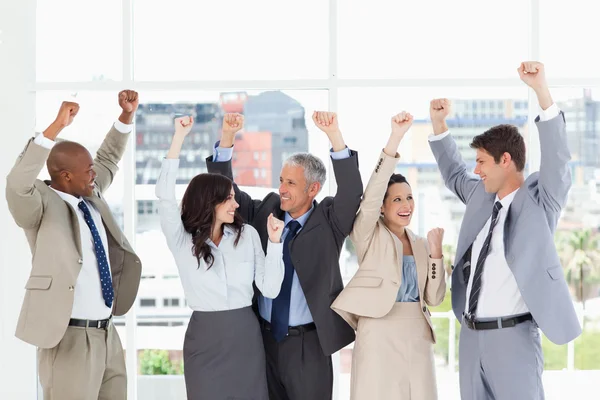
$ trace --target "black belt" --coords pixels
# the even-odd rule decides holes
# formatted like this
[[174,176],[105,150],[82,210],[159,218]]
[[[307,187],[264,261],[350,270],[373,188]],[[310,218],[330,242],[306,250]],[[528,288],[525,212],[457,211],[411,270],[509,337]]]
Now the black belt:
[[[288,336],[298,336],[304,333],[311,331],[316,330],[316,324],[312,323],[302,325],[294,326],[288,326]],[[271,331],[272,329],[271,323],[270,323],[262,318],[260,318],[260,322],[262,327],[267,331]]]
[[74,319],[72,318],[69,322],[69,326],[84,327],[102,329],[106,330],[108,328],[110,321],[112,317],[107,318],[109,319],[97,320]]
[[516,326],[516,325],[526,321],[533,320],[532,314],[528,313],[523,315],[512,317],[499,318],[495,320],[487,321],[479,321],[475,320],[472,316],[468,316],[467,314],[463,314],[463,319],[467,327],[473,330],[483,330],[498,329],[512,327]]

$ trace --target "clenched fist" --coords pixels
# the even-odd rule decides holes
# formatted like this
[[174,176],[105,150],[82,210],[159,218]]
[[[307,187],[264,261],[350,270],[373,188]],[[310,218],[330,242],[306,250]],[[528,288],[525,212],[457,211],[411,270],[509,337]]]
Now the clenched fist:
[[451,102],[447,99],[444,98],[440,99],[435,99],[430,102],[430,116],[433,123],[440,122],[444,121],[448,116],[450,112],[451,108]]
[[331,112],[315,111],[312,116],[313,121],[318,128],[329,136],[335,133],[339,132],[338,118],[336,113]]
[[267,228],[270,241],[274,243],[280,243],[282,233],[285,227],[284,222],[278,219],[271,213],[268,218],[267,224]]
[[442,244],[444,232],[443,228],[434,228],[428,232],[427,237],[428,242],[430,249],[430,254],[431,258],[438,259],[442,258],[443,253],[442,252]]
[[531,61],[526,62],[522,62],[518,69],[517,69],[521,80],[529,86],[536,91],[544,89],[547,89],[547,84],[545,74],[545,70],[544,66],[541,62]]
[[73,121],[78,112],[80,107],[78,103],[66,101],[62,103],[55,121],[57,125],[63,128],[70,125]]
[[191,130],[193,126],[194,122],[194,120],[192,116],[183,116],[185,117],[176,118],[174,122],[175,128],[175,135],[187,136]]
[[391,121],[392,135],[402,138],[411,126],[413,122],[413,117],[409,112],[402,111],[402,112],[392,117]]
[[132,113],[136,112],[139,104],[138,93],[132,90],[124,90],[119,93],[118,98],[119,105],[125,113]]
[[223,126],[222,131],[223,135],[229,135],[234,136],[238,131],[242,129],[244,122],[244,116],[240,114],[236,113],[228,113],[224,115],[223,122]]

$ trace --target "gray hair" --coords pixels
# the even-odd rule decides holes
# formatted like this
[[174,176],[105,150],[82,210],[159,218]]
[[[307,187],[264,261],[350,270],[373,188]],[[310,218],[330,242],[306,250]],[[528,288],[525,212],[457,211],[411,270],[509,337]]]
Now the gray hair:
[[304,171],[304,175],[307,182],[306,191],[309,185],[316,182],[320,184],[321,189],[322,189],[326,179],[326,168],[322,160],[312,154],[306,153],[299,153],[291,155],[285,162],[284,165],[298,167],[303,167]]

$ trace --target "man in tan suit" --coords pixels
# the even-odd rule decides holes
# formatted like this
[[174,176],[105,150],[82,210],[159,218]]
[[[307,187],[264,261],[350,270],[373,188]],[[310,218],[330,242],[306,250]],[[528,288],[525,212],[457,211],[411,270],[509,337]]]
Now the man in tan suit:
[[[31,275],[25,287],[26,291],[16,333],[17,337],[38,347],[39,376],[45,400],[126,399],[126,382],[125,363],[122,345],[112,322],[112,315],[123,315],[130,309],[136,297],[141,273],[141,264],[112,215],[103,195],[110,185],[118,169],[117,165],[124,153],[138,103],[138,93],[126,90],[119,93],[118,99],[122,112],[99,149],[94,160],[83,146],[70,141],[55,142],[59,133],[73,121],[79,109],[78,103],[63,102],[55,121],[40,135],[30,140],[7,177],[6,196],[10,211],[16,223],[24,229],[33,255]],[[51,179],[48,183],[36,178],[46,161]]]

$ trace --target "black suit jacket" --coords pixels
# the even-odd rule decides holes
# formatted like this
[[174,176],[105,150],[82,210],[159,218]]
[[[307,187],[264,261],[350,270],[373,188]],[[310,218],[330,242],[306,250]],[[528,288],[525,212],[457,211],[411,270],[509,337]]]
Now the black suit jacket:
[[[362,179],[359,172],[357,151],[350,151],[350,157],[342,160],[333,160],[334,171],[338,187],[336,195],[327,197],[320,203],[315,202],[315,208],[300,232],[290,243],[290,254],[310,311],[314,320],[322,350],[326,355],[330,355],[354,341],[355,335],[353,329],[337,314],[330,307],[343,288],[339,259],[344,241],[351,231],[360,203],[363,191]],[[244,220],[258,230],[265,252],[267,247],[268,236],[267,229],[267,220],[270,213],[283,221],[285,213],[280,209],[280,196],[276,193],[270,193],[262,200],[254,200],[235,185],[236,200],[240,205],[238,211]],[[208,171],[212,173],[219,173],[233,179],[231,162],[212,162],[212,156],[206,159]]]

